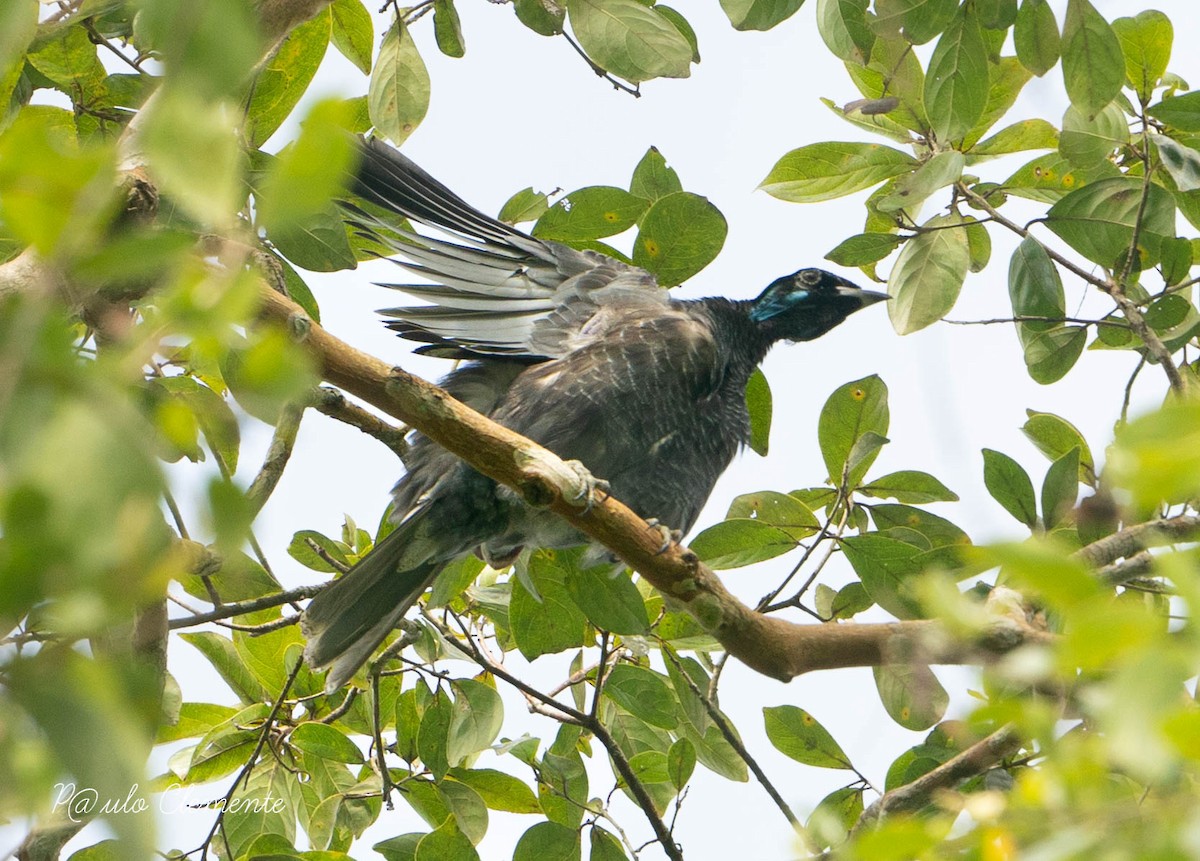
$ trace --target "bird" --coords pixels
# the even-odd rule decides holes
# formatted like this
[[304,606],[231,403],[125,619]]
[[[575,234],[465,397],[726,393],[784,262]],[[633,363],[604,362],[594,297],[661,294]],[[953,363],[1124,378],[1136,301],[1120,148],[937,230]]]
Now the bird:
[[[690,531],[719,477],[749,440],[750,422],[745,397],[746,383],[774,344],[814,340],[858,310],[888,298],[821,269],[806,268],[776,279],[752,300],[675,298],[646,270],[601,253],[534,237],[477,210],[394,148],[376,139],[356,138],[359,160],[349,184],[351,192],[366,205],[342,202],[350,227],[386,249],[396,263],[428,282],[386,284],[426,303],[379,311],[398,336],[422,344],[415,352],[463,361],[440,382],[459,401],[585,469],[639,516],[681,535]],[[416,432],[405,460],[406,471],[392,491],[395,528],[345,574],[313,598],[301,616],[306,660],[313,669],[327,669],[326,691],[335,691],[350,681],[445,567],[473,552],[497,569],[513,563],[525,548],[563,548],[587,543],[586,537],[550,511],[529,507],[512,492]],[[414,222],[441,233],[417,232]]]

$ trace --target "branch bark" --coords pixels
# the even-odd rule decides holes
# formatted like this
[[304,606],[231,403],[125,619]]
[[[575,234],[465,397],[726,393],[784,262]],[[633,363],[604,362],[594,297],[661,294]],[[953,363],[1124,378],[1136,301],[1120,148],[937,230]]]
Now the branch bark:
[[1052,642],[1052,636],[1003,619],[968,643],[951,635],[936,621],[910,621],[880,624],[801,625],[755,612],[735,597],[689,548],[675,544],[662,551],[661,535],[616,498],[596,500],[587,508],[578,505],[582,488],[577,473],[554,454],[466,407],[432,384],[350,346],[311,321],[299,306],[265,286],[262,292],[261,318],[281,324],[312,353],[327,381],[416,428],[484,474],[515,490],[527,503],[550,508],[590,538],[609,548],[666,596],[684,606],[732,655],[760,673],[784,681],[812,670],[881,664],[898,654],[908,660],[917,654],[926,663],[972,663],[1002,654],[1027,642]]

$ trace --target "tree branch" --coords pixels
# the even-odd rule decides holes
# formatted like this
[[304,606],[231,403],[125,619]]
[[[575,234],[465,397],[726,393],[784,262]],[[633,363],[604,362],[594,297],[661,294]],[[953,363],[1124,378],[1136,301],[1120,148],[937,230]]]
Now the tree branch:
[[1005,726],[910,783],[887,792],[865,810],[851,831],[852,837],[875,824],[887,814],[915,811],[925,806],[938,790],[952,788],[960,782],[982,773],[1019,749],[1023,741],[1012,726]]
[[1172,518],[1157,520],[1131,526],[1093,542],[1075,553],[1074,557],[1095,568],[1107,566],[1119,559],[1132,557],[1148,547],[1200,539],[1200,515],[1181,515]]
[[577,472],[550,452],[468,408],[432,384],[347,345],[311,321],[299,306],[274,291],[263,289],[261,317],[283,325],[313,354],[326,380],[416,428],[484,474],[515,490],[528,504],[547,507],[594,540],[609,548],[663,594],[683,605],[733,655],[758,672],[783,681],[812,670],[884,664],[897,649],[918,653],[926,663],[969,663],[1004,653],[1028,641],[1051,642],[1052,636],[1000,620],[969,644],[950,636],[938,622],[921,621],[872,624],[801,625],[756,613],[732,595],[692,551],[675,543],[663,551],[659,531],[647,529],[644,521],[616,498],[593,499],[590,506],[580,505],[586,489]]
[[313,396],[313,407],[325,415],[354,427],[366,434],[373,437],[390,449],[403,461],[408,451],[406,436],[408,428],[394,426],[368,411],[346,399],[342,392],[329,387],[321,386],[316,389]]

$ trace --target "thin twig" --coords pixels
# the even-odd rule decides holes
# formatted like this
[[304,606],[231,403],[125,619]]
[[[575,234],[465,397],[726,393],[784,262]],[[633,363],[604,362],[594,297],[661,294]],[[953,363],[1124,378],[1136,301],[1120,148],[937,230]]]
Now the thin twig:
[[589,57],[579,44],[575,42],[567,32],[563,31],[561,35],[576,52],[589,66],[596,75],[608,81],[616,89],[629,94],[636,98],[641,98],[639,87],[631,87],[613,76]]
[[1070,317],[1023,315],[1018,315],[1010,317],[985,319],[981,320],[955,320],[945,319],[941,322],[953,325],[967,326],[972,325],[988,325],[1035,322],[1057,323],[1061,324],[1070,323],[1088,326],[1104,325],[1118,328],[1131,329],[1130,324],[1121,322]]
[[172,630],[191,627],[201,624],[229,618],[314,597],[330,584],[324,583],[302,587],[288,591],[239,602],[224,604],[214,610],[169,620],[168,627]]
[[914,811],[926,805],[936,791],[953,787],[962,781],[982,773],[1019,749],[1024,741],[1011,725],[1007,725],[911,782],[886,793],[869,806],[861,815],[851,831],[852,836],[872,826],[888,814]]
[[322,385],[313,392],[312,406],[323,414],[354,427],[382,443],[395,453],[403,461],[408,451],[408,445],[406,438],[409,428],[392,424],[346,399],[342,392]]
[[276,487],[291,456],[305,408],[301,405],[287,404],[281,410],[267,454],[260,470],[245,493],[246,499],[254,513],[259,512],[265,504]]
[[303,661],[298,661],[286,680],[282,689],[263,725],[254,749],[221,802],[220,809],[212,827],[204,841],[198,849],[201,861],[207,858],[210,845],[222,823],[230,802],[238,787],[244,781],[247,788],[251,773],[263,748],[290,689],[303,665]]
[[691,678],[675,652],[664,644],[661,653],[672,663],[679,675],[703,705],[708,715],[726,740],[743,760],[788,822],[795,829],[800,828],[800,823],[794,813],[745,746],[736,732],[712,701]]

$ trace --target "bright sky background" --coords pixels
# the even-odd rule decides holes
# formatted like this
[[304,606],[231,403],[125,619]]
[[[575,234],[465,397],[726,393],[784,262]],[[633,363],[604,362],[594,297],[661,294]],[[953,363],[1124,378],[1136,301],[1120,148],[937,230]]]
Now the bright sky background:
[[[484,212],[493,213],[520,188],[571,190],[586,185],[624,185],[647,147],[657,145],[688,190],[709,196],[729,220],[729,237],[719,258],[682,288],[680,296],[752,297],[775,278],[812,264],[835,268],[821,258],[841,240],[862,230],[864,192],[841,201],[805,206],[783,203],[754,190],[777,159],[790,149],[817,141],[870,139],[819,104],[822,95],[840,104],[859,97],[839,61],[830,55],[816,32],[813,2],[769,34],[733,31],[714,0],[679,5],[697,31],[703,60],[688,81],[649,81],[637,101],[594,76],[563,40],[539,37],[519,24],[508,5],[460,2],[467,54],[457,61],[437,53],[429,19],[412,28],[434,83],[429,114],[403,150]],[[720,482],[697,528],[719,521],[735,494],[764,489],[784,491],[820,483],[826,475],[816,443],[817,414],[827,396],[843,383],[877,372],[890,387],[891,438],[871,474],[909,468],[929,471],[962,496],[963,502],[933,508],[966,528],[975,540],[1021,537],[1023,531],[983,489],[981,447],[1000,449],[1023,462],[1039,487],[1047,464],[1020,433],[1026,407],[1059,413],[1077,424],[1101,458],[1135,360],[1130,354],[1089,352],[1062,382],[1044,388],[1028,379],[1012,326],[936,326],[904,338],[895,335],[881,306],[866,310],[817,342],[777,348],[764,365],[776,399],[771,456],[742,455]],[[864,774],[881,787],[888,763],[924,736],[902,730],[885,716],[868,669],[813,674],[781,686],[731,662],[721,683],[722,706],[802,820],[826,793],[851,781],[851,774],[805,767],[774,753],[762,730],[762,706],[798,704],[824,723]],[[386,448],[313,412],[304,419],[297,453],[255,530],[285,586],[316,581],[284,552],[294,529],[311,528],[337,535],[344,512],[373,530],[400,468]],[[787,825],[757,783],[731,784],[699,767],[676,827],[688,858],[790,858],[797,853]],[[375,263],[352,272],[310,277],[327,329],[360,348],[435,380],[449,364],[415,357],[376,320],[372,310],[402,301],[402,296],[369,285],[395,277],[387,263]],[[952,320],[1008,317],[1007,261],[1014,245],[994,227],[992,265],[968,280]],[[233,701],[211,669],[185,643],[173,642],[171,667],[189,699]],[[1156,4],[1176,25],[1173,71],[1200,85],[1200,68],[1189,47],[1200,42],[1193,3],[1176,0]],[[1066,103],[1058,68],[1027,86],[1018,108],[999,125],[1036,115],[1058,122]],[[753,603],[795,563],[789,556],[723,574],[726,582],[745,602]],[[310,97],[365,93],[366,79],[331,48]],[[209,815],[187,812],[163,818],[160,845],[191,849],[212,824]],[[518,835],[536,819],[494,813],[481,857],[505,858]],[[359,845],[428,827],[399,800]],[[523,718],[523,702],[509,696],[505,733],[553,736],[556,727],[544,719]],[[248,482],[270,435],[261,425],[249,423],[242,477]],[[938,670],[953,698],[950,717],[965,712],[969,673]],[[1148,409],[1163,393],[1162,374],[1148,367],[1135,394],[1135,404]],[[568,655],[536,675],[515,657],[510,668],[549,684],[565,677]],[[620,819],[638,845],[651,834],[639,812],[626,804]],[[1094,1],[1106,18],[1137,13],[1144,4]],[[989,179],[1003,180],[1025,157],[976,168]],[[593,769],[592,794],[607,793],[612,781],[607,765]],[[837,586],[852,576],[843,560],[834,560],[824,581]],[[1069,309],[1082,298],[1079,285],[1066,278]],[[224,792],[224,783],[193,792],[202,799]],[[290,122],[272,142],[281,147],[295,131]],[[479,766],[510,768],[488,753]],[[1090,297],[1083,308],[1104,310],[1104,303]],[[923,213],[932,216],[945,197],[937,197]],[[0,828],[0,849],[14,842]],[[867,286],[857,271],[840,271]]]

